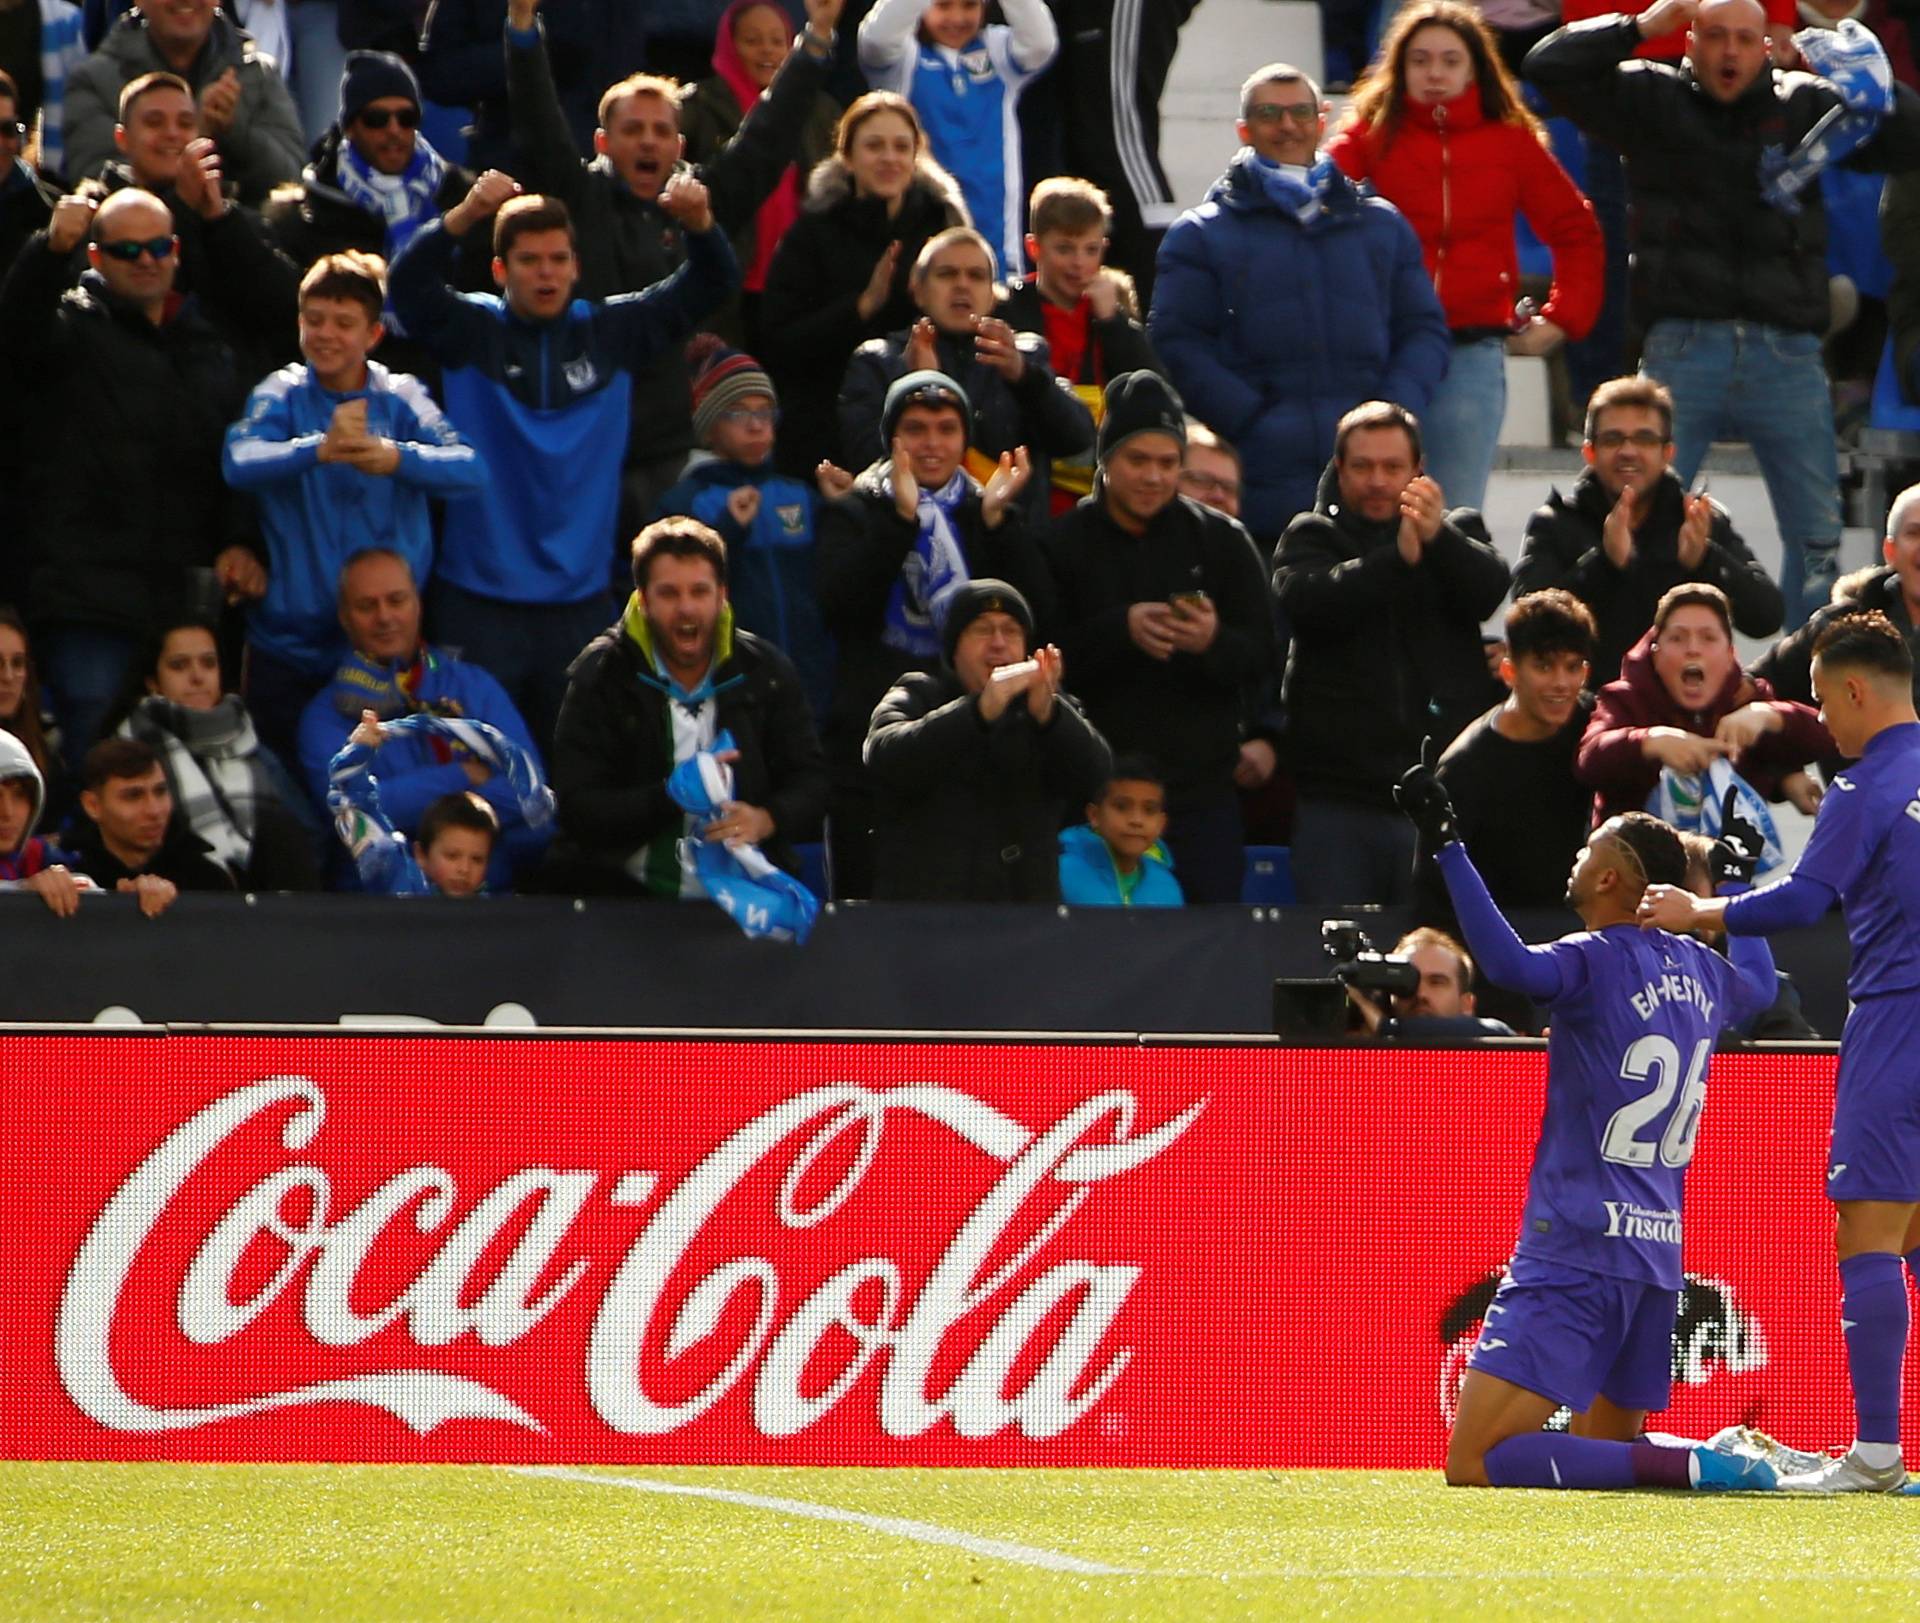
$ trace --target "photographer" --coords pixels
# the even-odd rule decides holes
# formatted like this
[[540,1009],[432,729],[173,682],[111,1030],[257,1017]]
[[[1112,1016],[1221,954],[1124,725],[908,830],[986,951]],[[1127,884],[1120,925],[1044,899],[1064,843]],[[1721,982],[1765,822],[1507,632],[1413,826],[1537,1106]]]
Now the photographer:
[[[1350,1033],[1383,1039],[1420,1042],[1469,1041],[1485,1037],[1509,1037],[1516,1034],[1502,1021],[1476,1016],[1473,960],[1456,939],[1437,928],[1421,927],[1404,934],[1386,957],[1355,960],[1354,968],[1400,970],[1399,976],[1350,973],[1347,965],[1336,965],[1335,972],[1347,989]],[[1409,989],[1374,989],[1373,981],[1389,979],[1412,983]]]

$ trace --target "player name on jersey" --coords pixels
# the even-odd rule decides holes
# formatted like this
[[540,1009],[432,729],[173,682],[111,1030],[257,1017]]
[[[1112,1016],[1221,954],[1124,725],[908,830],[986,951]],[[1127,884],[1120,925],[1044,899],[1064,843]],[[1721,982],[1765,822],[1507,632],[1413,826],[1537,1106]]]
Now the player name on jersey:
[[1704,985],[1693,976],[1674,971],[1649,980],[1641,991],[1631,995],[1629,1001],[1643,1020],[1651,1019],[1662,1004],[1684,1004],[1697,1008],[1709,1023],[1714,1019],[1714,1002]]

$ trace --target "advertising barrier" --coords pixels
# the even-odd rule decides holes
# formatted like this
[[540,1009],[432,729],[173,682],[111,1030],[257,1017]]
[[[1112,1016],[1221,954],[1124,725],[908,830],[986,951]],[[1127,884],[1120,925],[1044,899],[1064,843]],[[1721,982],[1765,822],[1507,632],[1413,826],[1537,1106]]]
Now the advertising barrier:
[[[991,1465],[1435,1467],[1455,1388],[1516,1226],[1545,1083],[1542,1051],[1286,1050],[1269,1045],[141,1034],[0,1037],[0,1252],[10,1263],[0,1453],[16,1458]],[[1834,1065],[1830,1053],[1718,1056],[1689,1185],[1674,1404],[1655,1424],[1695,1435],[1741,1420],[1803,1445],[1841,1445],[1852,1435],[1822,1163]]]

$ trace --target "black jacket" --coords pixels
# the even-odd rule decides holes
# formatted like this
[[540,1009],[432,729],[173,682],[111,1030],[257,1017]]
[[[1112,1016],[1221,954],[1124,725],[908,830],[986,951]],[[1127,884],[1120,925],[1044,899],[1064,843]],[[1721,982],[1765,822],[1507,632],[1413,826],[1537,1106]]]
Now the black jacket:
[[[572,215],[580,252],[579,297],[600,298],[650,287],[679,267],[687,256],[682,228],[653,201],[637,197],[604,156],[584,165],[578,157],[555,89],[544,40],[530,47],[508,41],[506,52],[517,154],[511,170],[529,189],[562,199]],[[708,187],[715,220],[730,238],[747,228],[788,167],[829,66],[795,48],[732,142],[693,172]],[[687,450],[693,443],[688,371],[678,349],[635,373],[629,460],[649,460]]]
[[1047,903],[1059,901],[1059,833],[1067,807],[1078,808],[1096,796],[1112,765],[1108,746],[1068,696],[1059,695],[1047,726],[1036,725],[1022,695],[991,724],[982,720],[977,696],[967,694],[950,667],[908,674],[886,694],[873,715],[865,746],[866,766],[875,797],[875,901]]
[[[849,358],[861,343],[911,325],[918,313],[907,288],[912,265],[929,236],[968,220],[958,190],[943,172],[924,167],[904,196],[899,213],[890,219],[880,201],[856,197],[849,172],[837,157],[819,164],[809,180],[801,214],[783,238],[769,270],[761,308],[766,354],[762,356],[780,393],[782,416],[777,453],[781,471],[810,479],[818,462],[841,455],[836,401]],[[870,320],[860,318],[857,303],[884,251],[896,240],[901,246],[889,298]],[[853,465],[862,466],[876,451],[867,451]]]
[[[1050,370],[1046,341],[1032,331],[1015,334],[1025,365],[1016,384],[975,358],[973,336],[936,333],[937,368],[963,386],[972,409],[968,447],[993,458],[1024,444],[1032,453],[1032,476],[1022,499],[1026,513],[1036,521],[1048,514],[1049,464],[1053,458],[1090,451],[1095,439],[1090,410]],[[904,354],[911,328],[860,345],[846,366],[838,403],[841,438],[839,462],[858,467],[889,452],[881,443],[880,428],[887,389],[908,370]]]
[[[853,492],[839,501],[822,502],[816,524],[817,546],[816,579],[823,618],[838,647],[837,673],[826,733],[836,785],[845,786],[860,780],[860,753],[875,706],[898,679],[920,662],[882,640],[888,601],[918,534],[917,525],[901,518],[879,481],[885,465],[876,463],[861,475]],[[986,528],[977,491],[961,504],[954,527],[971,576],[1003,579],[1026,596],[1039,626],[1045,626],[1052,597],[1046,564],[1028,526],[1018,512],[1008,511],[997,529]]]
[[[1765,69],[1746,93],[1732,103],[1719,103],[1695,80],[1690,65],[1630,59],[1642,41],[1635,19],[1607,16],[1561,28],[1536,45],[1526,57],[1525,74],[1559,112],[1620,151],[1625,158],[1631,197],[1633,313],[1644,326],[1664,318],[1751,321],[1822,334],[1830,321],[1826,216],[1818,185],[1800,192],[1801,214],[1789,215],[1763,200],[1758,165],[1766,147],[1794,147],[1840,100],[1832,85],[1809,74]],[[1897,107],[1873,138],[1843,161],[1847,168],[1899,171],[1920,165],[1920,96],[1897,86]]]
[[48,250],[44,233],[35,233],[0,290],[0,374],[34,379],[35,409],[23,425],[31,432],[27,600],[36,623],[82,623],[139,634],[186,606],[191,568],[208,566],[223,548],[237,542],[258,549],[249,504],[224,484],[220,461],[225,429],[239,415],[246,396],[228,346],[189,305],[158,325],[111,298],[97,272],[87,271],[78,287],[67,290],[68,261]]
[[7,269],[31,235],[49,224],[53,207],[61,194],[58,187],[38,174],[22,160],[17,159],[7,179],[0,183],[0,277],[4,277]]
[[1398,776],[1418,759],[1423,737],[1443,749],[1501,693],[1487,666],[1479,627],[1505,597],[1510,574],[1476,510],[1454,509],[1415,567],[1402,561],[1397,546],[1398,518],[1375,522],[1347,509],[1339,497],[1336,466],[1331,463],[1321,478],[1314,510],[1293,519],[1274,554],[1273,588],[1294,632],[1283,690],[1288,716],[1287,751],[1302,791],[1385,809]]
[[[1127,372],[1146,368],[1164,374],[1143,325],[1119,309],[1107,320],[1089,319],[1089,341],[1079,376],[1061,380],[1069,384],[1102,385]],[[1044,298],[1034,278],[1014,278],[1007,284],[1005,296],[993,312],[1019,331],[1045,335]]]
[[1716,506],[1705,554],[1691,570],[1681,566],[1677,540],[1684,520],[1684,488],[1670,468],[1654,488],[1647,518],[1634,532],[1634,554],[1625,570],[1615,568],[1605,554],[1602,532],[1613,503],[1593,470],[1587,469],[1565,497],[1556,488],[1528,522],[1513,582],[1514,597],[1552,587],[1563,588],[1582,600],[1594,613],[1598,633],[1590,683],[1595,689],[1618,677],[1621,659],[1652,622],[1659,599],[1669,588],[1687,581],[1715,585],[1727,595],[1736,630],[1755,638],[1777,632],[1783,617],[1782,592],[1734,529],[1727,511]]
[[[619,622],[589,643],[573,664],[555,728],[549,779],[557,796],[560,831],[577,856],[618,871],[636,851],[685,816],[665,788],[675,764],[667,696],[644,653]],[[790,872],[798,871],[793,844],[816,837],[826,801],[826,774],[817,736],[796,671],[777,646],[737,629],[714,674],[718,727],[732,733],[740,757],[732,763],[737,800],[768,810],[776,830],[761,848],[769,859]]]
[[[1769,681],[1777,698],[1817,705],[1812,689],[1810,667],[1813,649],[1818,637],[1839,614],[1863,610],[1876,610],[1884,614],[1908,642],[1910,649],[1920,648],[1920,631],[1910,619],[1897,574],[1889,567],[1870,573],[1847,597],[1822,607],[1801,627],[1778,641],[1748,669],[1753,676]],[[1920,670],[1916,670],[1914,686],[1916,697],[1920,699]]]
[[72,858],[74,871],[86,874],[107,891],[115,891],[120,880],[150,874],[167,880],[183,891],[230,892],[236,887],[226,869],[211,857],[211,846],[176,818],[169,826],[164,843],[152,859],[140,869],[130,868],[104,846],[98,823],[82,816],[71,836],[61,842]]
[[[1112,522],[1098,482],[1093,493],[1055,521],[1045,547],[1057,593],[1054,620],[1066,676],[1094,724],[1118,753],[1148,753],[1164,773],[1170,808],[1178,812],[1230,796],[1246,696],[1268,676],[1273,660],[1273,620],[1258,551],[1240,523],[1178,495],[1136,536]],[[1128,607],[1194,590],[1205,591],[1220,618],[1214,643],[1202,654],[1178,653],[1160,662],[1137,647],[1128,632]]]
[[[169,209],[180,246],[174,291],[194,299],[199,310],[233,347],[243,373],[256,376],[298,358],[298,286],[309,260],[294,261],[277,247],[260,214],[234,203],[212,222],[182,202],[172,187],[154,192]],[[76,194],[102,201],[117,192],[140,184],[127,164],[116,160],[105,164],[95,177],[75,188]],[[75,278],[88,267],[84,246],[73,255],[72,272]]]

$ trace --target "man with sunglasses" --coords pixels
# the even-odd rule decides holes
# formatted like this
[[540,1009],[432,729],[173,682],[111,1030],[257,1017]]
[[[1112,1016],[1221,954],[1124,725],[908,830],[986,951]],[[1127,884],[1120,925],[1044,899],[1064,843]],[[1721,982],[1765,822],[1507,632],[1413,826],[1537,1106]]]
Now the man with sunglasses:
[[[226,487],[219,470],[224,431],[245,399],[231,351],[212,326],[174,292],[178,245],[168,208],[153,194],[130,187],[98,205],[77,196],[60,200],[48,229],[31,238],[0,289],[0,374],[33,380],[34,407],[16,426],[29,445],[24,496],[9,489],[9,518],[23,545],[36,650],[75,770],[125,681],[126,667],[151,629],[191,608],[205,613],[216,572],[232,580],[258,565],[248,512]],[[69,293],[69,258],[84,238],[89,266]]]
[[1242,87],[1237,132],[1243,145],[1200,207],[1189,210],[1170,228],[1161,246],[1149,332],[1167,373],[1192,412],[1235,443],[1245,459],[1242,519],[1257,542],[1270,547],[1296,514],[1311,511],[1340,417],[1366,400],[1386,400],[1421,414],[1446,371],[1453,350],[1450,333],[1412,229],[1390,203],[1361,192],[1317,152],[1326,119],[1318,85],[1294,67],[1278,62],[1256,71]]
[[1595,617],[1597,636],[1588,686],[1596,689],[1618,678],[1621,660],[1653,622],[1659,599],[1674,586],[1697,582],[1715,585],[1727,596],[1735,631],[1761,638],[1780,629],[1783,594],[1731,523],[1728,512],[1702,492],[1689,494],[1673,469],[1673,399],[1666,387],[1648,377],[1628,376],[1604,383],[1588,401],[1583,452],[1586,468],[1565,496],[1556,489],[1528,521],[1513,588],[1514,598],[1552,587],[1563,588],[1585,602]]
[[[411,68],[397,54],[364,49],[349,53],[341,80],[338,118],[322,137],[298,188],[280,188],[266,206],[267,223],[286,253],[302,268],[332,254],[355,251],[375,254],[390,262],[422,226],[441,217],[472,189],[473,173],[445,159],[421,133],[421,92]],[[432,363],[420,346],[396,343],[391,332],[379,358],[392,369],[417,373]],[[453,283],[463,291],[483,291],[490,287],[486,255],[476,252],[462,259]]]

